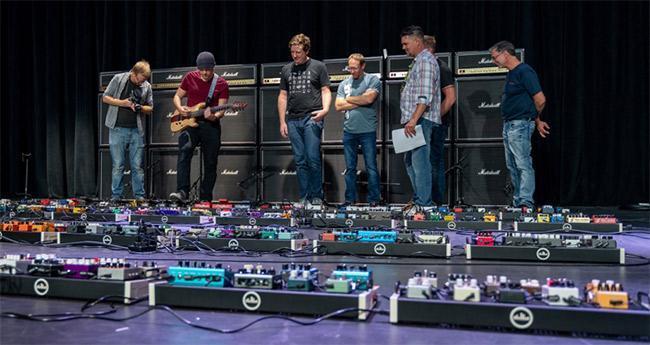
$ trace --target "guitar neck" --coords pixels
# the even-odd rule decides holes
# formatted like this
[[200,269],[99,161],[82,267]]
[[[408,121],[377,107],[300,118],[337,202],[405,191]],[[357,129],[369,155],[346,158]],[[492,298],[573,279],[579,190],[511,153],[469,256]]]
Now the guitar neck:
[[[210,107],[210,111],[213,113],[223,110],[228,109],[232,107],[232,105],[228,104],[224,104],[226,105],[220,105],[212,107]],[[202,109],[195,111],[191,113],[191,117],[199,117],[203,116],[205,109],[206,108],[202,108]]]

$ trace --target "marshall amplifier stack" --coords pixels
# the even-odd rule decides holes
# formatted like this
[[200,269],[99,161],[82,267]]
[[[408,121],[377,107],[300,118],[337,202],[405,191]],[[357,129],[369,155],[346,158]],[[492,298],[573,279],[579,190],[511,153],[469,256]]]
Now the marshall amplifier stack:
[[[456,146],[456,199],[472,205],[506,205],[510,203],[512,192],[508,171],[505,164],[502,136],[501,98],[503,93],[507,69],[498,67],[494,64],[488,51],[469,51],[455,53],[455,63],[457,102],[455,117],[454,141]],[[516,55],[520,61],[524,62],[524,49],[516,49]]]

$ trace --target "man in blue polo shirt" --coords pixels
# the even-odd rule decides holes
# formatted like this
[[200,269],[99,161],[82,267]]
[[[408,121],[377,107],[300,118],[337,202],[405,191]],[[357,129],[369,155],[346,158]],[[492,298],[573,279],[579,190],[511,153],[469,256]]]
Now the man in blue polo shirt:
[[506,163],[511,175],[512,183],[514,188],[513,199],[513,205],[534,208],[535,174],[532,163],[531,150],[531,137],[536,127],[543,139],[550,133],[548,124],[540,119],[540,115],[545,105],[546,100],[541,88],[536,72],[528,65],[518,60],[515,54],[514,44],[506,41],[500,41],[489,49],[493,62],[498,66],[508,69],[501,105],[503,120],[503,135]]
[[372,207],[380,203],[380,185],[376,157],[376,140],[377,116],[379,105],[379,95],[381,91],[381,83],[378,77],[365,73],[365,57],[361,54],[356,53],[350,55],[348,59],[348,69],[351,75],[339,84],[335,105],[337,111],[345,111],[345,116],[343,138],[344,150],[346,165],[345,176],[346,188],[344,205],[349,205],[356,202],[357,156],[357,148],[361,146],[368,175],[368,202]]

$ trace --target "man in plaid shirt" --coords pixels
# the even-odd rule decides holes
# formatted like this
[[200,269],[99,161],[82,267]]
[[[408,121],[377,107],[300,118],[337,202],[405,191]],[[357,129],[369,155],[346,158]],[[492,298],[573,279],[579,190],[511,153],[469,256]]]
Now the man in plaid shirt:
[[430,148],[433,123],[441,125],[440,104],[440,73],[439,66],[433,54],[426,49],[424,43],[424,36],[422,28],[418,26],[409,26],[401,32],[401,44],[407,55],[415,58],[405,81],[400,100],[401,119],[400,123],[404,125],[405,134],[410,137],[415,135],[415,125],[421,125],[426,144],[413,150],[406,152],[404,156],[404,161],[414,192],[412,202],[419,206],[430,206],[432,202],[431,194],[432,190],[432,169],[430,159]]

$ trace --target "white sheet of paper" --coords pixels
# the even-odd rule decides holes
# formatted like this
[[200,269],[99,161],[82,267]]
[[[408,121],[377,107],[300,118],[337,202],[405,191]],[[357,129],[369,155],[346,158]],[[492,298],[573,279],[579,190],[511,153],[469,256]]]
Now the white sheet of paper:
[[421,125],[416,125],[415,129],[416,133],[415,136],[407,137],[404,132],[404,128],[399,128],[392,131],[392,137],[395,153],[401,153],[412,150],[418,147],[422,146],[426,144]]

